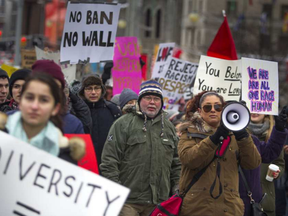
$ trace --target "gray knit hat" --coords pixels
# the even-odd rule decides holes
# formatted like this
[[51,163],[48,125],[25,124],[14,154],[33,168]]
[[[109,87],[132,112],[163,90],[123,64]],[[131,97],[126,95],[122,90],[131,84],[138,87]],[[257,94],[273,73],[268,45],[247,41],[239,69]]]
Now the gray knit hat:
[[111,99],[111,103],[112,102],[118,106],[120,106],[119,97],[120,99],[120,94],[118,94],[114,95]]
[[123,107],[131,100],[138,100],[138,95],[132,90],[128,88],[124,88],[126,89],[123,89],[120,95],[120,96],[119,100],[121,111]]

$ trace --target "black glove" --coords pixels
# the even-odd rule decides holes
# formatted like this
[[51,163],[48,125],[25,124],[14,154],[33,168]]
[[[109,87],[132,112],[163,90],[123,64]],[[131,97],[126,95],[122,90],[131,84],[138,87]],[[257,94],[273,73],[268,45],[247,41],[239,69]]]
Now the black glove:
[[238,141],[244,138],[249,137],[249,135],[245,128],[239,131],[233,131],[233,132],[235,136],[236,140],[238,140]]
[[76,103],[79,99],[79,97],[72,93],[70,89],[69,90],[69,97],[72,103]]
[[219,126],[214,134],[210,136],[211,141],[216,145],[218,145],[220,141],[220,137],[222,136],[225,140],[229,134],[229,130],[228,130],[223,126],[225,125],[220,124],[220,126]]
[[287,109],[285,105],[282,110],[278,116],[275,116],[275,126],[276,130],[280,131],[284,131],[285,127],[286,127],[287,119],[287,114],[286,109]]

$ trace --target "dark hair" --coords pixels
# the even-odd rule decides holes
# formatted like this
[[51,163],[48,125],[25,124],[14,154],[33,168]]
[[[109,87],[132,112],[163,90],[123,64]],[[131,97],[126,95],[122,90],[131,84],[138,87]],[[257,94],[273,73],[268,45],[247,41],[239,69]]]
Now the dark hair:
[[27,88],[30,82],[34,81],[38,81],[43,83],[49,86],[51,93],[55,101],[54,107],[55,106],[59,103],[60,105],[60,111],[54,116],[50,116],[50,119],[54,124],[57,127],[63,132],[62,125],[63,127],[63,123],[61,115],[63,112],[64,104],[64,100],[63,96],[64,94],[62,90],[63,89],[60,89],[58,84],[57,84],[52,76],[48,74],[44,73],[33,73],[33,75],[29,75],[26,80],[25,84],[23,86],[21,94],[21,98]]
[[219,98],[223,106],[225,105],[225,102],[223,97],[216,92],[212,91],[204,91],[202,92],[201,92],[196,95],[191,99],[187,102],[186,114],[185,118],[188,119],[190,119],[192,117],[193,113],[197,112],[198,108],[201,108],[201,105],[206,97],[209,96],[213,95]]

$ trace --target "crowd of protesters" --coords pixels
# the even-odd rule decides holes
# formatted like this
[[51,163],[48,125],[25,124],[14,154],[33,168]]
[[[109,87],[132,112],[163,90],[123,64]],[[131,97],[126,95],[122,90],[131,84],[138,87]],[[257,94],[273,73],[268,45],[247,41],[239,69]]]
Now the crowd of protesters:
[[[65,138],[64,134],[90,134],[92,139],[100,175],[131,189],[129,196],[120,214],[122,216],[148,216],[156,205],[166,200],[175,193],[182,194],[199,171],[204,170],[200,178],[185,195],[180,213],[181,216],[203,215],[239,215],[252,216],[251,200],[262,205],[268,216],[284,216],[286,212],[286,195],[285,188],[286,178],[285,169],[287,149],[287,108],[283,108],[278,117],[260,114],[251,114],[251,120],[248,126],[238,131],[229,131],[221,122],[221,113],[226,103],[221,95],[214,92],[202,92],[185,102],[181,100],[182,107],[177,111],[163,111],[163,93],[161,85],[155,79],[142,82],[138,96],[132,89],[124,89],[120,94],[112,96],[111,86],[107,94],[105,84],[109,78],[105,72],[102,77],[88,73],[81,81],[67,82],[59,66],[51,60],[37,60],[31,70],[19,69],[9,77],[5,71],[0,69],[0,121],[0,129],[46,152],[76,165],[85,153],[85,144],[78,140],[76,144]],[[266,181],[266,175],[270,163],[280,167],[273,177],[275,181]],[[220,145],[223,139],[229,142],[229,146]],[[105,66],[106,71],[113,67],[110,63]],[[244,182],[248,182],[249,193]]]

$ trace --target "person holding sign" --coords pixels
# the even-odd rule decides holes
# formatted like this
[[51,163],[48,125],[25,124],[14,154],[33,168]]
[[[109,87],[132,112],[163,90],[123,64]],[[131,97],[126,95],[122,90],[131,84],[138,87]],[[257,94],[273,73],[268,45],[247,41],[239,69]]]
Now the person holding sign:
[[[284,124],[286,122],[287,116],[284,108],[282,112],[279,117],[275,117],[275,125],[274,123],[274,119],[272,115],[268,115],[253,113],[251,115],[251,121],[248,126],[249,132],[255,136],[262,141],[259,146],[255,141],[255,144],[261,156],[262,160],[262,164],[257,169],[251,170],[247,170],[243,169],[244,174],[248,184],[249,184],[253,199],[257,202],[261,202],[263,208],[266,213],[270,216],[275,215],[275,189],[273,179],[277,179],[281,173],[283,173],[285,165],[284,156],[284,152],[282,148],[286,139],[286,134]],[[247,196],[247,192],[243,183],[240,178],[240,186],[239,188],[240,196],[243,200],[245,205],[245,216],[252,216],[249,197]],[[275,173],[271,181],[268,181],[266,178],[267,171],[270,163],[277,165],[280,169]],[[262,194],[266,193],[266,197],[262,200]],[[275,140],[272,143],[271,140]]]
[[161,85],[154,80],[149,80],[141,84],[138,101],[140,109],[131,112],[124,115],[113,124],[109,132],[104,148],[102,158],[102,163],[100,166],[103,176],[111,180],[131,189],[131,192],[119,216],[148,216],[156,205],[161,202],[168,199],[170,192],[174,194],[178,184],[180,172],[180,164],[177,152],[177,146],[178,138],[176,134],[175,129],[171,122],[165,118],[165,114],[162,109],[163,103],[163,97]]
[[[60,114],[61,106],[64,104],[63,95],[58,85],[50,75],[43,73],[34,73],[33,76],[29,76],[23,86],[19,104],[20,111],[15,112],[8,117],[6,128],[9,134],[21,140],[47,152],[55,156],[58,156],[64,160],[75,164],[79,160],[85,155],[85,143],[81,140],[76,138],[69,140],[65,137],[64,137],[60,129],[62,128],[62,118]],[[0,123],[3,118],[1,115]]]
[[44,74],[35,74],[29,77],[23,87],[19,105],[20,112],[16,112],[8,117],[8,121],[6,127],[9,132],[9,134],[51,154],[57,156],[59,155],[59,145],[63,137],[59,128],[62,128],[62,122],[59,113],[63,100],[62,95],[58,86],[51,76]]
[[239,185],[238,172],[238,164],[245,169],[255,169],[261,164],[261,158],[252,138],[244,129],[238,132],[231,132],[226,129],[223,124],[220,124],[222,110],[225,103],[223,97],[214,92],[201,92],[188,102],[186,113],[186,121],[181,124],[180,130],[182,134],[178,146],[178,152],[182,167],[179,188],[182,195],[196,174],[197,177],[202,171],[202,174],[196,182],[185,195],[182,205],[180,216],[203,215],[235,215],[239,216],[244,214],[244,205],[239,195],[238,189]]

